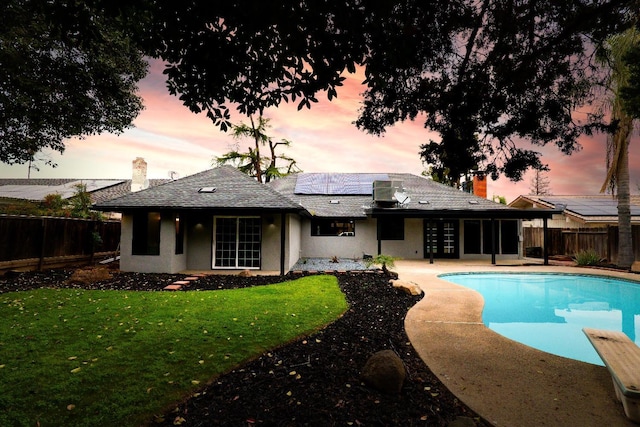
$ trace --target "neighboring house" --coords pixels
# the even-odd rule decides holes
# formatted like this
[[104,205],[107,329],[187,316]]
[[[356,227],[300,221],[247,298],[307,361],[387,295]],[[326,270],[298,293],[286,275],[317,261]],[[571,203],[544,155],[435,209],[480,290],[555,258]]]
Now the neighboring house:
[[[508,205],[512,207],[522,209],[545,209],[557,211],[546,224],[547,229],[546,234],[547,246],[551,255],[563,255],[572,256],[578,252],[589,249],[594,250],[611,262],[615,262],[617,258],[617,230],[618,222],[617,199],[610,195],[521,195]],[[523,222],[523,236],[525,251],[540,256],[545,224],[539,218]],[[640,196],[631,196],[631,219],[635,242],[640,241]],[[634,244],[637,259],[640,251],[640,247]]]
[[258,182],[230,166],[223,166],[96,205],[99,210],[122,212],[121,269],[125,271],[156,272],[177,272],[182,270],[243,269],[278,270],[284,275],[301,257],[360,258],[381,253],[406,259],[443,258],[463,259],[474,258],[517,258],[522,255],[520,220],[536,218],[549,219],[555,212],[541,209],[522,210],[511,208],[414,175],[406,174],[375,174],[303,173],[287,176],[266,185]]
[[[561,212],[553,217],[548,223],[549,228],[597,228],[605,226],[617,226],[618,221],[617,200],[613,195],[567,195],[563,196],[549,195],[521,195],[508,205],[512,207],[522,209],[553,209]],[[640,224],[640,196],[631,196],[631,204],[632,224]],[[542,222],[538,220],[532,220],[522,225],[526,227],[542,227]]]

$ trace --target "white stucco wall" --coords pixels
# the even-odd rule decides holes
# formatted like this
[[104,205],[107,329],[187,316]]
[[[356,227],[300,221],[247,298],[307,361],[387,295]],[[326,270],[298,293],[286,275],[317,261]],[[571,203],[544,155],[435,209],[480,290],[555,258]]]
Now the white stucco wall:
[[313,257],[328,258],[335,256],[339,258],[360,259],[364,253],[375,255],[377,250],[376,224],[374,220],[355,220],[355,236],[311,236],[311,221],[307,218],[303,218],[301,224],[301,258]]
[[280,271],[281,239],[281,214],[274,214],[272,215],[268,215],[262,218],[262,225],[261,270],[274,271]]
[[186,237],[185,251],[187,254],[187,269],[192,270],[202,270],[204,271],[211,270],[212,258],[213,220],[213,215],[192,215],[187,218]]
[[296,214],[289,214],[287,217],[287,236],[285,266],[287,270],[290,270],[301,257],[302,249],[301,250],[302,230],[301,217]]
[[407,218],[405,221],[404,240],[383,240],[381,243],[381,253],[404,259],[424,259],[424,246],[423,241],[424,237],[423,228],[423,219]]
[[161,216],[160,235],[160,255],[132,255],[133,225],[133,217],[129,214],[124,214],[122,218],[121,233],[121,252],[120,269],[123,271],[131,271],[147,273],[176,273],[186,268],[187,250],[185,241],[185,253],[179,255],[175,255],[175,216],[173,213],[163,213]]

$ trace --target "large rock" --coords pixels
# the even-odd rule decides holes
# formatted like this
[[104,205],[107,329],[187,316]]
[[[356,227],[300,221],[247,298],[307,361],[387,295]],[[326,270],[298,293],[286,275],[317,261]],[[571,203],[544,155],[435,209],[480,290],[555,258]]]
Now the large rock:
[[632,264],[631,269],[631,271],[634,272],[640,272],[640,261],[636,261]]
[[394,351],[390,350],[383,350],[372,355],[367,361],[361,373],[361,379],[368,385],[384,393],[393,394],[397,394],[401,391],[406,375],[405,367],[402,361]]
[[398,288],[411,295],[420,295],[422,292],[421,288],[417,284],[413,282],[405,281],[398,279],[392,279],[388,282],[390,282],[394,288]]

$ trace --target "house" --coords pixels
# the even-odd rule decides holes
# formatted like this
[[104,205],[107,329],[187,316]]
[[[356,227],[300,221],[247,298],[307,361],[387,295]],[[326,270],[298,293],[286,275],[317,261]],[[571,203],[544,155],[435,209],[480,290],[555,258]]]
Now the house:
[[[547,244],[550,255],[561,255],[572,256],[579,251],[587,249],[594,250],[602,256],[615,263],[617,256],[617,232],[618,220],[617,199],[610,195],[521,195],[508,205],[511,207],[521,209],[544,209],[557,211],[545,225],[539,218],[523,222],[523,237],[525,252],[541,252],[543,234],[547,234],[546,238],[553,243]],[[640,241],[640,196],[631,196],[631,220],[634,236],[634,241]],[[640,255],[640,247],[635,244],[636,260]],[[545,233],[544,226],[549,228]]]
[[238,269],[279,270],[283,275],[301,258],[312,257],[362,258],[366,254],[385,254],[406,259],[443,258],[465,259],[476,258],[517,258],[522,255],[520,224],[521,219],[550,218],[554,212],[544,209],[519,210],[410,174],[303,173],[290,175],[268,184],[259,183],[231,166],[222,166],[96,205],[95,209],[122,212],[121,269],[128,271],[155,272],[177,272],[183,270]]

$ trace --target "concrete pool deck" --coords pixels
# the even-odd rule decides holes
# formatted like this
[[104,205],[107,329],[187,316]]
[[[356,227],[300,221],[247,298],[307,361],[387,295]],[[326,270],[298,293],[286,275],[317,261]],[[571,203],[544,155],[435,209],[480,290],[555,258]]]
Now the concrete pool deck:
[[395,269],[400,279],[418,283],[426,295],[409,311],[405,320],[405,327],[409,339],[419,355],[431,370],[452,393],[486,420],[496,426],[522,427],[557,426],[638,426],[624,416],[622,404],[616,399],[611,378],[606,368],[557,356],[534,349],[506,338],[488,329],[482,322],[483,297],[475,291],[437,278],[439,274],[454,272],[546,272],[595,274],[639,280],[640,275],[613,271],[561,266],[523,265],[521,260],[510,265],[494,266],[486,262],[436,260],[433,265],[427,261],[396,261]]

